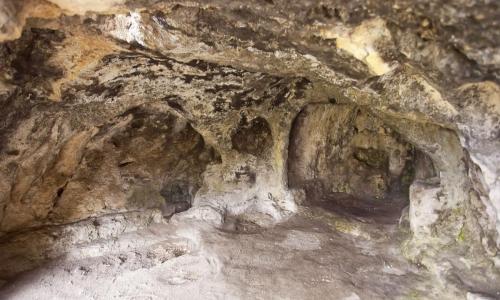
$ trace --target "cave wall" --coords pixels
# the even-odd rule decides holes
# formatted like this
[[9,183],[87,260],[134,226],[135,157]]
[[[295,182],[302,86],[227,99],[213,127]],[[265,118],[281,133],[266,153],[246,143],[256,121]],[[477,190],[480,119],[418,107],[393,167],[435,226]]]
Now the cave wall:
[[[5,204],[2,216],[1,230],[7,232],[50,224],[61,224],[74,222],[94,216],[119,212],[163,208],[175,202],[185,202],[191,205],[191,200],[201,184],[201,175],[208,163],[217,161],[217,154],[187,122],[168,112],[159,113],[144,107],[135,107],[102,126],[82,130],[64,120],[64,116],[49,115],[34,119],[28,119],[24,126],[16,131],[15,137],[20,137],[5,145],[9,154],[3,162],[5,167],[3,176],[11,186],[10,193],[4,193],[2,199]],[[46,127],[38,127],[40,123],[50,125]],[[37,145],[29,144],[31,140],[36,141]],[[183,200],[178,198],[184,194]]]
[[[216,219],[227,213],[240,214],[247,209],[270,214],[279,220],[281,212],[273,206],[281,200],[283,207],[295,205],[285,188],[286,180],[282,173],[290,123],[301,104],[303,91],[309,83],[302,77],[279,77],[261,73],[244,71],[198,60],[186,62],[128,51],[81,58],[86,65],[75,79],[63,83],[62,102],[52,102],[53,88],[47,81],[61,72],[51,61],[53,47],[62,47],[71,52],[80,50],[59,31],[27,29],[20,40],[6,43],[3,48],[6,53],[19,48],[21,53],[13,52],[4,64],[14,81],[23,85],[24,89],[15,89],[6,95],[5,101],[13,105],[6,107],[2,142],[4,171],[2,231],[8,232],[34,226],[67,223],[106,213],[154,208],[166,209],[163,202],[172,198],[187,197],[189,204],[212,210]],[[25,70],[17,62],[25,59],[30,63],[39,63],[45,66],[34,73],[20,74]],[[19,107],[15,99],[24,96],[35,83],[38,87],[35,98]],[[47,43],[45,47],[27,47],[25,45]],[[201,175],[208,166],[204,179]]]
[[[380,120],[362,111],[354,105],[340,105],[325,104],[307,106],[298,116],[292,129],[291,144],[288,169],[290,187],[305,188],[308,181],[318,181],[327,193],[346,193],[358,198],[374,199],[385,198],[392,192],[398,192],[404,186],[408,186],[413,180],[412,162],[414,158],[412,146],[404,141]],[[314,187],[312,192],[319,191],[320,187]]]
[[[322,105],[313,126],[306,127],[312,146],[327,143],[321,136],[334,145],[345,142],[340,137],[353,134],[338,121],[355,122],[351,115],[354,104],[383,123],[384,132],[389,129],[432,161],[438,180],[427,180],[424,174],[409,186],[410,218],[415,254],[457,244],[480,256],[495,257],[500,246],[500,144],[499,31],[497,21],[498,4],[494,2],[430,1],[332,1],[324,4],[313,1],[215,1],[182,3],[174,1],[98,1],[84,2],[31,0],[24,2],[1,0],[0,12],[1,38],[0,55],[0,228],[2,234],[42,226],[62,224],[110,213],[163,208],[165,215],[183,209],[181,204],[164,208],[165,201],[188,202],[193,208],[175,217],[206,219],[220,227],[227,216],[243,216],[261,225],[272,224],[294,213],[302,196],[300,189],[289,189],[288,169],[298,165],[304,179],[313,154],[289,167],[288,151],[293,120],[307,104]],[[335,151],[319,155],[321,172],[331,172],[326,157],[337,155]],[[364,138],[358,142],[375,143],[380,137]]]

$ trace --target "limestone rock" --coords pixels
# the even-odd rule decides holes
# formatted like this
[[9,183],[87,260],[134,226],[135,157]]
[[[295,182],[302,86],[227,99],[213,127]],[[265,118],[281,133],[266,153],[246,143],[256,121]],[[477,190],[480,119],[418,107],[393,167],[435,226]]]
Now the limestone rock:
[[[19,240],[43,238],[40,244],[49,244],[50,232],[70,231],[73,235],[112,236],[116,230],[95,235],[90,220],[100,221],[115,216],[126,224],[137,221],[140,227],[169,220],[173,225],[202,220],[227,233],[258,233],[290,218],[306,204],[331,209],[360,222],[396,224],[408,210],[407,258],[442,276],[444,284],[459,282],[488,295],[497,292],[493,287],[499,277],[500,227],[500,45],[499,2],[458,0],[324,1],[253,0],[249,1],[134,1],[0,0],[0,235],[2,247],[15,252]],[[315,235],[292,234],[284,245],[302,249],[320,249]],[[37,262],[60,255],[80,239],[67,237],[54,254],[44,258],[35,245],[21,255],[37,257]],[[28,262],[19,268],[10,265],[4,269],[12,276],[33,266]],[[131,214],[149,215],[153,210],[155,217],[126,218]],[[16,256],[10,252],[0,262]]]

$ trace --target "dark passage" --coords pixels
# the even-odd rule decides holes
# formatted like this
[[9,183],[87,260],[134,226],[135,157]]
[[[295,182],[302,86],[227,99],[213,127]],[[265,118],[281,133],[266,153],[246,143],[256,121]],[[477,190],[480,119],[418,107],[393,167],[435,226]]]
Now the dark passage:
[[318,206],[368,222],[393,223],[398,221],[404,208],[409,204],[409,187],[416,175],[416,168],[429,169],[428,172],[434,172],[430,161],[410,144],[401,139],[398,133],[388,127],[379,119],[361,110],[353,105],[309,105],[297,117],[291,132],[288,165],[288,179],[291,188],[301,188],[305,190],[307,204]]

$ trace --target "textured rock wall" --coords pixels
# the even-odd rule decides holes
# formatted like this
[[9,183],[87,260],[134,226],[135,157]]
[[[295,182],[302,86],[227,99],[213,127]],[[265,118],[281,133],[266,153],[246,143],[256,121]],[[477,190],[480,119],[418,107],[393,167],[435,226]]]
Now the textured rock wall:
[[[293,119],[308,104],[322,104],[328,112],[334,103],[355,105],[378,120],[399,137],[401,148],[412,147],[432,161],[438,180],[421,178],[409,187],[410,221],[413,234],[407,255],[425,262],[422,253],[435,253],[442,249],[454,249],[470,256],[498,260],[500,221],[500,94],[498,85],[500,74],[498,3],[491,1],[307,1],[191,1],[187,3],[172,1],[4,1],[1,6],[0,87],[0,227],[3,234],[28,228],[73,222],[97,215],[157,207],[167,216],[192,204],[193,208],[175,217],[206,219],[221,227],[228,217],[244,218],[261,225],[269,225],[292,214],[303,195],[300,190],[289,189],[287,160]],[[341,139],[319,118],[310,125],[333,141]],[[299,172],[307,167],[297,160]],[[339,133],[349,129],[338,126]]]
[[[408,205],[408,189],[414,178],[417,165],[415,149],[390,128],[384,125],[382,121],[352,105],[319,104],[306,106],[297,117],[292,128],[290,148],[288,161],[289,187],[305,189],[309,200],[315,202],[329,199],[335,203],[323,203],[323,204],[340,206],[355,214],[375,217],[384,215],[388,216],[393,212],[393,221],[397,221],[401,215],[401,210]],[[433,172],[432,164],[424,168],[421,172]]]

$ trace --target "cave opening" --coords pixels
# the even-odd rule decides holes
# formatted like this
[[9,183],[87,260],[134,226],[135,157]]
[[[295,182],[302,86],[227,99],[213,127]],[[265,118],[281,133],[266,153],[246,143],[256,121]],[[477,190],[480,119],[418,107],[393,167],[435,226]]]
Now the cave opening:
[[316,104],[306,106],[297,116],[292,126],[289,145],[288,170],[288,183],[290,188],[303,189],[305,193],[305,205],[318,207],[362,221],[389,224],[397,223],[408,206],[410,186],[415,180],[425,180],[436,177],[436,172],[432,161],[428,156],[406,141],[394,130],[377,117],[357,106],[344,104]]

